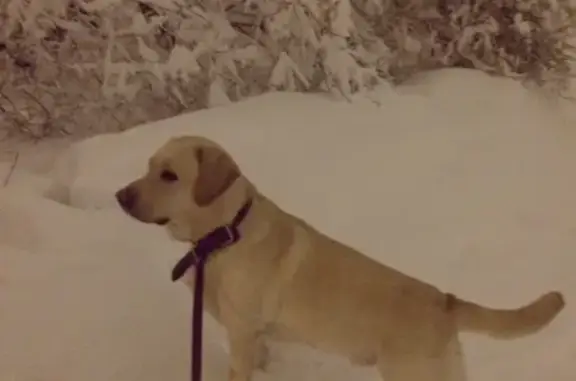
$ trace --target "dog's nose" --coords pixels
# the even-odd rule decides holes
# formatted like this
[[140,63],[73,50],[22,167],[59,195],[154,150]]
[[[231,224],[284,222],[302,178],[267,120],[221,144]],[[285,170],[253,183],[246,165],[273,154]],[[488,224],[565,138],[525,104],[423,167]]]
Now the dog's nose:
[[137,192],[132,187],[128,186],[116,192],[115,196],[117,200],[120,205],[124,210],[129,211],[134,207],[137,201]]

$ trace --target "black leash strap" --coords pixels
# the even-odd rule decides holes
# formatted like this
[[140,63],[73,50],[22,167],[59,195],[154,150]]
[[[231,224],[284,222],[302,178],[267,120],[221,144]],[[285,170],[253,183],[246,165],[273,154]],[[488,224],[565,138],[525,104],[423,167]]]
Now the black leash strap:
[[172,274],[172,280],[177,282],[186,272],[190,267],[195,266],[195,274],[194,297],[192,316],[191,339],[191,381],[201,381],[202,377],[202,345],[204,290],[205,286],[205,264],[210,255],[236,243],[240,238],[238,227],[246,217],[252,205],[252,200],[248,200],[238,212],[230,224],[218,227],[198,241],[193,249],[187,252],[185,256],[179,260],[173,269]]

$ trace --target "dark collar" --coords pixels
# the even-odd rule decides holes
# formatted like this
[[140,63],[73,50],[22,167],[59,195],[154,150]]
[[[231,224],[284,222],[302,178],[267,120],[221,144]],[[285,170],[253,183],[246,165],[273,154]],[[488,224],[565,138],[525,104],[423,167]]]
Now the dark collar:
[[234,244],[240,239],[239,226],[243,221],[247,215],[253,203],[250,198],[240,209],[235,216],[230,224],[217,227],[212,231],[197,241],[194,247],[181,258],[174,267],[172,271],[172,281],[177,281],[183,276],[190,267],[200,262],[204,262],[211,254]]

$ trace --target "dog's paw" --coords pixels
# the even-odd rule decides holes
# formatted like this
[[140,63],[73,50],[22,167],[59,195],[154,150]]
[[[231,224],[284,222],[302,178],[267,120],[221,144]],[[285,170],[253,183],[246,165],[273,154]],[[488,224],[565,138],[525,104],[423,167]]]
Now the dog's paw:
[[262,345],[257,356],[256,361],[256,366],[259,370],[263,371],[267,370],[271,360],[270,351],[269,347],[266,345]]

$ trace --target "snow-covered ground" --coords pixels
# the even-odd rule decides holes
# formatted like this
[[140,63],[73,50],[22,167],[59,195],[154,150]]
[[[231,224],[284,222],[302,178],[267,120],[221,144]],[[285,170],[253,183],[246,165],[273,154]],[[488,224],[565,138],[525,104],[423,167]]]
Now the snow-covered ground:
[[[171,241],[162,230],[131,221],[117,209],[112,192],[144,170],[147,157],[171,135],[202,134],[219,141],[233,154],[249,178],[282,207],[310,221],[320,229],[386,263],[464,297],[494,306],[520,306],[543,292],[557,288],[566,294],[568,307],[549,328],[530,338],[506,342],[463,334],[471,381],[572,381],[576,379],[576,276],[576,128],[571,111],[542,101],[511,80],[491,78],[473,71],[447,70],[423,77],[419,84],[377,94],[380,107],[369,101],[337,102],[321,96],[296,94],[271,94],[223,108],[218,108],[143,126],[121,134],[103,135],[77,144],[57,161],[52,172],[42,173],[50,165],[56,149],[28,150],[5,188],[0,191],[0,381],[136,381],[187,380],[190,297],[184,286],[170,283],[170,268],[186,247]],[[270,370],[258,374],[256,380],[379,380],[375,371],[351,366],[347,361],[295,345],[274,347]],[[226,380],[226,356],[223,333],[209,318],[206,325],[205,381]],[[9,171],[9,161],[0,170]]]

